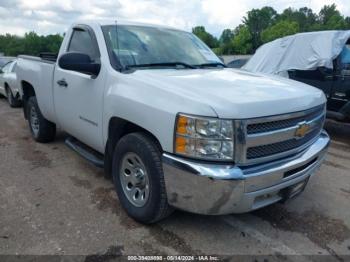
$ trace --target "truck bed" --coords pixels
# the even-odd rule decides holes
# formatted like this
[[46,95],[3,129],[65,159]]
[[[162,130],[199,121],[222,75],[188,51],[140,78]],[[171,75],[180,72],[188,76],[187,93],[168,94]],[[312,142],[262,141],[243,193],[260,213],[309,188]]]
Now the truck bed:
[[40,53],[39,56],[21,55],[17,56],[20,58],[41,62],[56,63],[58,55],[54,53]]
[[[53,101],[53,82],[56,57],[44,55],[38,56],[33,56],[21,55],[18,56],[17,69],[17,77],[20,87],[22,87],[24,83],[31,85],[35,89],[38,102],[40,108],[45,118],[53,122],[55,122],[54,106]],[[20,93],[23,93],[22,89]]]

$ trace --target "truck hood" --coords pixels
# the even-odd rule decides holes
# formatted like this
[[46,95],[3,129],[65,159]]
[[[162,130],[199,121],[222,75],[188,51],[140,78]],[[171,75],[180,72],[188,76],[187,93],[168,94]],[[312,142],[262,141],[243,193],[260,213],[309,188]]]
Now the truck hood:
[[305,110],[319,105],[326,102],[324,94],[320,90],[305,84],[295,81],[275,76],[250,73],[245,71],[226,68],[224,69],[184,69],[178,70],[174,69],[138,70],[133,74],[140,80],[145,81],[146,84],[165,90],[175,96],[182,96],[183,98],[206,104],[211,107],[220,118],[241,119],[275,115]]

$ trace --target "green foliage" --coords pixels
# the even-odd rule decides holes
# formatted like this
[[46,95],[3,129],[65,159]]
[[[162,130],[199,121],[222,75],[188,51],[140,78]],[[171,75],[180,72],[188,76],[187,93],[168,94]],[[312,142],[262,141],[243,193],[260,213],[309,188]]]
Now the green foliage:
[[247,12],[247,16],[243,17],[243,22],[246,26],[252,38],[252,46],[255,51],[262,43],[261,39],[261,35],[262,31],[271,26],[275,23],[277,15],[277,12],[271,7],[264,7],[260,9],[251,9],[253,10]]
[[16,56],[21,54],[32,55],[37,55],[42,52],[58,53],[63,37],[58,34],[54,35],[42,36],[37,35],[35,32],[26,33],[24,37],[20,37],[15,35],[8,34],[4,35],[0,35],[0,52],[2,52],[8,56]]
[[299,30],[299,25],[296,21],[291,22],[286,20],[283,20],[264,30],[261,34],[261,39],[263,43],[266,43],[285,36],[296,34]]
[[[241,24],[234,29],[224,29],[219,39],[207,32],[204,26],[196,26],[191,31],[196,35],[219,55],[226,54],[251,54],[262,44],[284,36],[290,35],[301,32],[317,31],[322,30],[350,30],[350,17],[345,17],[340,13],[335,4],[330,5],[325,5],[318,14],[313,12],[313,10],[307,7],[296,9],[288,8],[279,14],[271,7],[266,6],[260,9],[254,9],[248,11]],[[40,36],[33,32],[29,32],[23,37],[8,34],[4,35],[0,35],[0,54],[2,51],[5,55],[16,56],[20,54],[37,55],[42,52],[47,52],[58,53],[63,38],[60,34],[44,36]]]
[[305,7],[299,9],[287,8],[280,15],[271,7],[264,7],[260,9],[253,9],[247,12],[247,14],[243,19],[243,25],[239,25],[234,31],[234,34],[231,41],[233,48],[226,48],[222,42],[220,46],[223,52],[228,54],[235,53],[245,54],[246,53],[252,53],[262,44],[284,36],[291,35],[296,33],[303,32],[326,30],[350,30],[350,17],[344,17],[337,9],[336,4],[326,5],[320,10],[319,14],[314,13],[311,8]]
[[220,43],[220,47],[218,49],[217,47],[216,53],[223,54],[230,54],[234,52],[233,42],[232,42],[234,35],[234,30],[228,29],[224,29],[219,39]]
[[222,48],[218,47],[216,48],[212,48],[212,50],[215,54],[219,56],[227,53],[223,53]]
[[241,54],[249,54],[251,53],[253,48],[252,39],[253,39],[248,27],[244,25],[241,25],[237,27],[235,31],[235,36],[232,40],[232,46],[236,53]]
[[295,9],[289,8],[285,9],[280,15],[278,15],[277,21],[279,22],[283,21],[294,22],[298,23],[300,31],[300,32],[304,32],[311,31],[312,27],[316,22],[317,20],[317,16],[310,8],[304,7],[297,10],[293,10]]
[[221,44],[226,44],[230,43],[234,35],[234,31],[230,29],[224,29],[220,37],[220,39],[219,39]]
[[322,29],[325,30],[337,30],[346,29],[346,22],[344,18],[337,9],[335,4],[331,4],[333,5],[325,5],[321,10],[319,14],[319,25],[320,23]]
[[347,28],[344,28],[350,30],[350,17],[346,17],[345,20],[345,27]]
[[197,26],[192,29],[192,33],[196,35],[199,38],[211,48],[215,48],[219,46],[219,41],[212,35],[206,31],[204,26]]

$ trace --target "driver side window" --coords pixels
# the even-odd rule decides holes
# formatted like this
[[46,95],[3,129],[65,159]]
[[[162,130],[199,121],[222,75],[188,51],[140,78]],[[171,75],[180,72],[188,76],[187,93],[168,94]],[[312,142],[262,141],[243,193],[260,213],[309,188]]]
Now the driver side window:
[[96,41],[92,38],[91,34],[87,31],[79,28],[80,29],[74,29],[71,38],[67,52],[78,52],[83,53],[89,55],[92,60],[95,60],[99,58],[99,52],[98,47]]

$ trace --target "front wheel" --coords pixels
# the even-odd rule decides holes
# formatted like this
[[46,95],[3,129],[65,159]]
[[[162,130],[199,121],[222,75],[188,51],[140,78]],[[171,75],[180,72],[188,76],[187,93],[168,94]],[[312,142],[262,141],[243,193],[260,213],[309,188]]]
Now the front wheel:
[[18,99],[14,97],[10,87],[7,87],[6,90],[7,99],[10,106],[14,108],[17,107],[18,107],[22,104],[21,103]]
[[133,133],[123,137],[117,144],[115,148],[113,157],[112,174],[117,193],[121,204],[128,214],[130,216],[139,222],[148,224],[157,222],[170,214],[173,210],[168,204],[164,179],[161,161],[161,153],[153,138],[143,133]]
[[53,141],[55,137],[56,132],[56,128],[55,124],[45,119],[40,110],[37,101],[36,97],[33,96],[28,99],[27,104],[27,109],[26,107],[28,117],[29,127],[33,137],[37,142],[45,143]]

